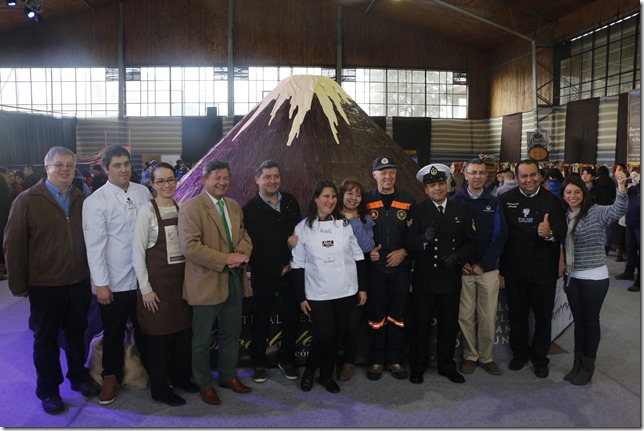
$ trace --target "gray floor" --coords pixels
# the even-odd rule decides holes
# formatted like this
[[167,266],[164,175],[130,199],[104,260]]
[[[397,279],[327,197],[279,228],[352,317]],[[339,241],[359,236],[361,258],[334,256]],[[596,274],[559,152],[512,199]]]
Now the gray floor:
[[[579,388],[561,380],[572,364],[572,326],[559,336],[552,348],[550,374],[546,379],[537,379],[529,366],[517,372],[507,370],[507,362],[499,363],[505,371],[502,376],[491,376],[479,368],[474,374],[466,376],[467,383],[460,385],[452,383],[432,370],[426,373],[424,385],[412,385],[406,380],[400,381],[387,374],[377,382],[367,381],[364,368],[349,382],[341,384],[341,394],[329,394],[316,384],[310,393],[301,392],[297,382],[285,380],[277,369],[270,369],[268,381],[260,385],[250,381],[251,369],[240,369],[241,379],[254,389],[250,394],[238,395],[229,390],[220,389],[221,406],[211,406],[202,402],[197,394],[183,394],[189,403],[181,407],[169,407],[151,400],[148,390],[122,390],[112,405],[100,406],[96,398],[87,400],[70,389],[67,380],[61,387],[61,394],[68,408],[62,415],[51,416],[44,413],[35,394],[35,373],[31,356],[32,335],[27,326],[28,300],[12,298],[5,281],[0,282],[0,366],[3,371],[0,395],[0,427],[193,427],[221,428],[286,427],[477,427],[574,427],[591,428],[641,427],[641,294],[626,291],[632,282],[611,279],[611,286],[602,311],[602,339],[597,361],[597,368],[591,384]],[[612,276],[622,271],[624,263],[615,263],[611,252],[609,267]]]

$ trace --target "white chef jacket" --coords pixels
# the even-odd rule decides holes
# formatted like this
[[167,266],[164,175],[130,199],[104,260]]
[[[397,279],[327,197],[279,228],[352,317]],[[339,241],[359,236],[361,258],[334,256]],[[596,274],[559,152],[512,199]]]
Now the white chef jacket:
[[132,261],[132,253],[133,233],[138,209],[151,200],[152,196],[149,190],[143,185],[130,182],[127,192],[108,181],[105,185],[98,189],[83,202],[83,227],[88,259],[92,280],[96,286],[108,286],[112,292],[122,292],[136,289],[138,284]]
[[358,290],[357,271],[355,262],[364,259],[364,254],[359,246],[351,226],[346,220],[314,221],[313,228],[307,227],[305,218],[295,228],[295,234],[298,238],[297,246],[292,250],[293,261],[291,265],[293,269],[305,269],[305,292],[307,300],[312,300],[316,301],[337,299],[354,295]]

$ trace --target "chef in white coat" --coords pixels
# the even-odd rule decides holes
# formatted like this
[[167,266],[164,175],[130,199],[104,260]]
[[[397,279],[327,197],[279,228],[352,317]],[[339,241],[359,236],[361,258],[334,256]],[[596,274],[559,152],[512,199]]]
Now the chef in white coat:
[[295,285],[298,292],[300,305],[303,312],[312,319],[312,339],[304,373],[301,380],[301,389],[308,392],[312,389],[315,372],[320,369],[319,383],[328,391],[335,394],[341,390],[332,377],[333,368],[356,301],[362,306],[366,301],[366,278],[364,264],[364,254],[359,246],[349,223],[337,210],[338,193],[335,185],[328,181],[320,181],[316,184],[309,206],[309,215],[294,228],[298,243],[293,250],[293,258],[291,266]]

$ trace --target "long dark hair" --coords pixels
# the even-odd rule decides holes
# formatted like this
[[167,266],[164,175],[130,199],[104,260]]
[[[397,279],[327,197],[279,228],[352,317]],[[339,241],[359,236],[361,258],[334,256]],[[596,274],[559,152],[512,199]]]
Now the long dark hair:
[[[321,194],[324,188],[332,188],[338,197],[338,191],[336,185],[331,181],[322,180],[317,182],[314,188],[309,204],[309,211],[305,223],[309,228],[313,229],[313,223],[318,217],[317,206],[315,201]],[[343,218],[341,214],[338,209],[337,203],[331,215],[333,219],[341,219]]]
[[366,203],[365,194],[365,190],[362,184],[354,177],[349,177],[344,179],[339,188],[338,201],[337,208],[338,206],[340,214],[344,208],[343,199],[346,192],[353,190],[355,190],[362,195],[361,201],[357,209],[360,220],[365,224]]
[[[580,220],[584,218],[587,214],[589,210],[594,204],[590,193],[588,189],[583,181],[579,176],[575,175],[568,175],[564,180],[561,186],[561,193],[563,198],[564,196],[565,188],[569,185],[573,185],[579,187],[582,192],[583,200],[579,212],[575,218],[573,226],[573,233],[576,228]],[[565,197],[563,200],[567,208],[570,209],[569,205],[565,201]]]

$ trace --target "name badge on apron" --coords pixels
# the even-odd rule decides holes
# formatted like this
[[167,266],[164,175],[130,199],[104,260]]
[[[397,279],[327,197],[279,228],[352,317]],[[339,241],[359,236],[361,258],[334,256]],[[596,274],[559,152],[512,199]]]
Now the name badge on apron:
[[185,262],[185,258],[182,253],[180,249],[179,241],[179,237],[176,224],[169,226],[165,226],[166,243],[168,264],[176,264]]

